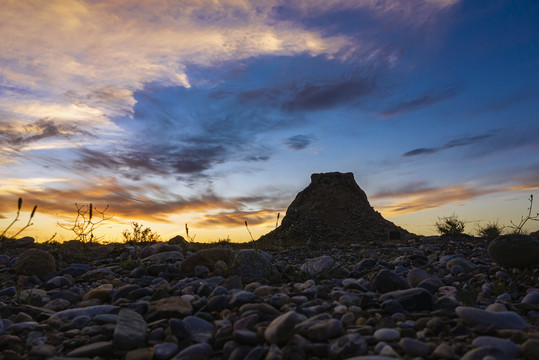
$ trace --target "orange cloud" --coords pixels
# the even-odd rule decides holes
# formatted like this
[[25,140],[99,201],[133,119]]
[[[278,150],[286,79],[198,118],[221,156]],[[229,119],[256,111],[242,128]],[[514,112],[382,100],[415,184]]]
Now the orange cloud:
[[265,224],[270,222],[274,223],[278,212],[278,210],[268,209],[253,211],[223,211],[214,215],[208,214],[204,215],[204,220],[197,222],[201,226],[222,226],[231,227],[244,226],[246,220],[248,225],[253,226]]
[[456,186],[441,188],[427,188],[423,190],[418,189],[413,191],[407,191],[399,193],[376,195],[371,198],[376,199],[409,198],[405,200],[392,201],[386,205],[378,206],[379,210],[387,217],[391,217],[423,210],[435,208],[451,203],[467,200],[488,194],[506,191],[510,189],[497,189],[491,188],[477,189],[464,185]]
[[[51,187],[37,188],[30,186],[23,190],[13,190],[0,194],[0,213],[16,212],[17,198],[22,197],[25,203],[37,204],[38,212],[65,218],[72,218],[76,210],[75,203],[80,205],[92,203],[97,209],[102,210],[108,205],[107,215],[129,220],[171,223],[170,216],[185,213],[204,213],[203,220],[199,223],[205,226],[235,226],[242,225],[246,219],[251,226],[261,224],[276,216],[276,210],[244,211],[240,209],[251,203],[270,202],[272,200],[259,197],[229,198],[222,197],[208,190],[204,194],[185,198],[175,194],[155,184],[131,185],[120,186],[115,179],[101,179],[93,186],[83,183],[73,183],[69,189],[58,189]],[[208,215],[212,212],[217,212],[217,215]],[[47,184],[44,180],[41,184]]]

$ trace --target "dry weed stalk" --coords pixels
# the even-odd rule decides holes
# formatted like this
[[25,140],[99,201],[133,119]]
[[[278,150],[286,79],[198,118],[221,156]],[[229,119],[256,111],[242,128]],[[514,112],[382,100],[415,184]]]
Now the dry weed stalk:
[[[4,230],[0,236],[0,240],[1,240],[5,239],[5,235],[6,233],[14,224],[19,219],[20,213],[22,206],[22,198],[18,198],[18,207],[17,214],[15,218],[9,226]],[[28,221],[26,225],[20,229],[17,233],[12,236],[11,238],[15,238],[24,230],[34,224],[31,221],[36,211],[37,207],[37,205],[35,205],[32,211]]]

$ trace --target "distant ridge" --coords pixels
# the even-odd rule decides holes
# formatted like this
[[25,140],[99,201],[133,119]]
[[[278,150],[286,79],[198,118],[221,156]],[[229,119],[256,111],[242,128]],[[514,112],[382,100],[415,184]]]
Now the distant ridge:
[[387,239],[389,231],[394,236],[403,236],[408,232],[382,217],[379,213],[372,208],[365,193],[357,184],[352,173],[329,172],[331,173],[316,173],[311,175],[311,182],[309,186],[300,192],[289,206],[280,226],[258,240],[265,242],[270,241],[293,242],[300,241],[359,242],[382,239]]

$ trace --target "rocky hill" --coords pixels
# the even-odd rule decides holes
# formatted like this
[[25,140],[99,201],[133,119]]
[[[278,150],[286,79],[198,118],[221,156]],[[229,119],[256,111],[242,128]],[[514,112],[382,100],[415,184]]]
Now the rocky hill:
[[288,208],[281,225],[276,229],[260,238],[261,242],[272,241],[324,241],[328,242],[341,241],[361,242],[370,240],[387,239],[389,232],[394,237],[404,236],[408,232],[385,219],[376,211],[371,206],[364,191],[357,184],[352,173],[331,172],[312,174],[310,185],[298,194]]

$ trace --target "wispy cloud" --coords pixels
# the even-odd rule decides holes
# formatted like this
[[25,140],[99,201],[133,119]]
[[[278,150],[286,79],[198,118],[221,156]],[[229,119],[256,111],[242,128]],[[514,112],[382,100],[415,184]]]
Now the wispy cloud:
[[276,219],[277,209],[261,209],[263,210],[249,211],[223,211],[216,214],[208,214],[204,215],[204,220],[197,222],[201,226],[206,226],[210,227],[215,226],[224,226],[229,227],[244,226],[246,220],[248,224],[253,226],[263,224]]
[[449,99],[458,95],[463,90],[462,86],[449,86],[449,87],[438,89],[432,89],[426,92],[420,94],[416,94],[403,99],[399,102],[389,107],[380,113],[382,117],[391,117],[412,111],[418,110]]
[[53,139],[64,138],[69,139],[78,136],[86,136],[90,137],[94,136],[91,132],[75,123],[63,123],[50,119],[40,119],[24,126],[18,126],[14,123],[0,123],[0,144],[9,146],[15,149],[19,149],[30,144],[47,139]]
[[466,136],[453,139],[447,142],[442,146],[434,148],[420,148],[414,149],[403,154],[404,157],[408,157],[424,155],[428,155],[445,150],[449,149],[477,144],[495,136],[499,135],[499,131],[495,131],[487,133],[473,136]]
[[315,84],[307,83],[292,90],[291,98],[286,101],[283,105],[283,109],[292,111],[297,110],[308,111],[325,110],[340,105],[346,104],[357,101],[363,97],[372,93],[375,89],[374,81],[369,79],[357,80],[334,82]]
[[413,191],[405,191],[401,193],[396,192],[376,195],[372,199],[408,198],[404,200],[398,200],[382,206],[378,208],[388,217],[440,207],[447,204],[471,199],[488,194],[507,190],[503,190],[491,188],[487,189],[483,188],[479,189],[466,185],[458,185],[458,186],[423,188],[425,189],[417,189]]
[[355,104],[372,94],[376,91],[376,82],[375,78],[361,78],[343,79],[338,80],[330,79],[321,79],[317,82],[309,81],[295,81],[265,88],[255,89],[240,92],[237,97],[238,101],[243,104],[255,104],[266,107],[273,108],[277,107],[285,111],[322,111],[345,105]]

